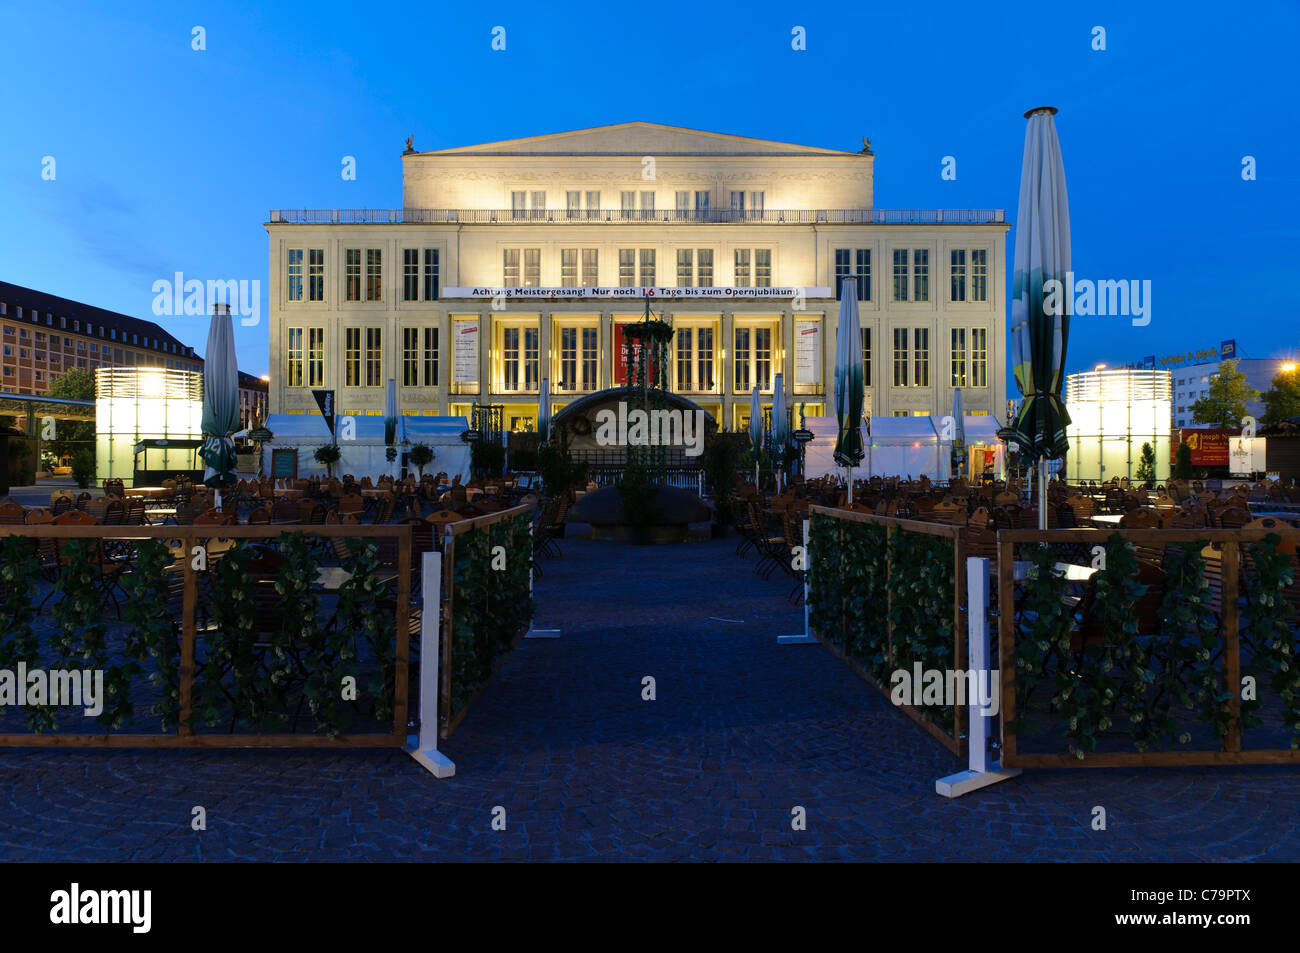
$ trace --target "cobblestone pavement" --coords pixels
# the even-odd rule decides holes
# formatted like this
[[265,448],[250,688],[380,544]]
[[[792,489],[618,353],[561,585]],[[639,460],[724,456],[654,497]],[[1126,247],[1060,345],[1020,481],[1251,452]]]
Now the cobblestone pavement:
[[[457,764],[457,776],[440,782],[398,751],[295,752],[0,750],[0,860],[366,860],[549,859],[758,860],[1300,860],[1300,767],[1039,771],[951,802],[934,794],[934,780],[963,766],[820,646],[777,646],[776,635],[800,630],[803,614],[785,602],[786,582],[759,580],[728,540],[671,547],[631,547],[570,539],[537,582],[538,626],[562,628],[560,640],[526,640],[444,748]],[[1093,806],[1107,809],[1108,831],[1090,830]],[[191,809],[206,808],[207,831],[191,831]],[[806,809],[807,831],[791,831],[791,809]],[[641,700],[645,675],[655,678],[656,700]],[[507,829],[492,831],[493,808],[504,807]]]

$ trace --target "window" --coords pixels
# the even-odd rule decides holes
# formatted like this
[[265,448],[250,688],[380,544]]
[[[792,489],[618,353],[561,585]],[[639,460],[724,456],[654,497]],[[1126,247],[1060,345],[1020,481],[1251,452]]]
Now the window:
[[502,327],[502,392],[536,391],[538,386],[539,329],[535,327]]
[[526,193],[523,191],[511,191],[511,215],[512,219],[524,219],[526,216]]
[[546,203],[546,193],[543,191],[531,191],[531,205],[532,213],[531,217],[535,219],[541,219],[545,217]]
[[691,287],[693,283],[693,249],[677,249],[677,287]]
[[582,249],[582,282],[584,287],[599,287],[599,272],[598,249],[592,248]]
[[639,285],[645,287],[653,287],[655,283],[656,260],[655,249],[640,249],[639,256]]
[[577,287],[578,260],[578,249],[561,249],[561,287]]
[[655,193],[652,191],[643,191],[640,193],[641,207],[641,215],[642,219],[653,219],[655,207]]
[[745,191],[732,190],[730,193],[730,208],[733,220],[743,219],[745,210]]
[[988,298],[987,280],[988,276],[987,249],[972,249],[970,253],[971,257],[971,300],[978,302],[987,302]]
[[599,218],[600,206],[600,191],[586,191],[586,206],[588,219],[595,219]]
[[690,203],[691,199],[690,192],[686,191],[675,191],[675,207],[678,214],[677,219],[688,219],[690,216]]
[[439,329],[435,327],[426,327],[423,331],[424,344],[423,367],[423,385],[427,387],[438,386],[439,361],[438,344]]
[[630,219],[635,217],[636,202],[636,191],[620,191],[620,202],[621,218],[626,219]]
[[361,380],[361,363],[360,344],[361,330],[357,328],[346,328],[345,333],[345,352],[344,357],[345,375],[345,386],[360,386]]
[[962,387],[967,386],[967,355],[966,346],[967,336],[965,328],[951,328],[951,387]]
[[908,387],[908,330],[904,328],[895,328],[893,332],[893,387]]
[[929,266],[928,249],[915,249],[913,253],[913,300],[919,302],[929,301]]
[[419,301],[419,249],[403,249],[403,301]]
[[324,385],[324,328],[315,327],[307,329],[307,386],[319,387]]
[[382,301],[382,249],[366,249],[366,301]]
[[557,391],[569,393],[595,390],[597,386],[597,373],[599,362],[599,329],[595,326],[565,326],[559,328],[560,343]]
[[429,301],[437,300],[439,296],[440,278],[440,270],[439,249],[428,248],[424,250],[424,300]]
[[288,249],[287,280],[287,301],[299,301],[303,299],[303,263],[304,253],[302,249]]
[[575,219],[580,217],[581,200],[581,193],[578,191],[566,191],[566,217],[570,219]]
[[736,287],[749,287],[751,280],[751,249],[738,249],[734,253],[734,282]]
[[929,371],[928,329],[916,327],[913,331],[913,386],[926,387],[930,386]]
[[676,390],[686,392],[716,392],[715,369],[715,326],[684,326],[678,328],[675,335],[676,347]]
[[971,361],[970,382],[972,387],[987,387],[987,364],[988,360],[987,343],[987,328],[971,328]]
[[872,386],[872,329],[869,327],[864,327],[860,329],[861,333],[861,342],[863,358],[864,387],[868,388]]
[[966,249],[955,249],[951,251],[950,272],[951,285],[950,294],[950,300],[954,302],[963,302],[967,300],[967,280]]
[[308,301],[323,301],[325,284],[324,273],[324,249],[308,249]]
[[[540,249],[536,248],[526,249],[503,249],[503,284],[508,287],[518,287],[522,286],[535,287],[540,284]],[[520,267],[521,257],[523,264],[522,277]]]
[[366,386],[377,387],[382,385],[382,349],[381,345],[382,329],[376,327],[366,328]]
[[697,286],[702,287],[713,287],[713,249],[697,249]]
[[361,292],[361,249],[350,248],[345,250],[345,282],[346,288],[345,295],[346,301],[359,301]]
[[765,204],[765,193],[762,191],[751,191],[749,194],[751,216],[761,216],[764,210]]
[[286,385],[290,387],[299,387],[303,385],[303,328],[287,328],[286,371]]
[[843,279],[851,275],[857,278],[857,298],[861,301],[871,300],[871,249],[834,249],[835,284],[835,298],[840,298]]
[[908,253],[907,249],[893,249],[893,301],[907,301],[909,280]]
[[419,386],[420,356],[420,328],[412,327],[404,327],[402,333],[402,373],[401,382],[404,387]]
[[754,249],[755,265],[755,287],[770,287],[772,275],[771,254],[771,249]]
[[736,393],[748,393],[757,385],[761,391],[770,391],[772,387],[772,325],[756,326],[738,326],[734,328],[734,380]]
[[710,208],[710,191],[694,191],[694,207],[697,214],[697,219],[707,219]]
[[638,286],[638,280],[636,272],[636,265],[639,257],[640,268],[639,286],[655,286],[655,249],[619,249],[619,284],[623,287],[633,287]]

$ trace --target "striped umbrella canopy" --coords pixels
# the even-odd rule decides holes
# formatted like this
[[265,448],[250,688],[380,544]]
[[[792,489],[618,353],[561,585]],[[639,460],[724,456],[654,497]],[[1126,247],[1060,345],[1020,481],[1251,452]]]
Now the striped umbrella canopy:
[[855,276],[846,276],[842,281],[836,339],[836,350],[834,370],[834,401],[838,430],[833,456],[836,463],[848,469],[848,501],[852,502],[852,469],[862,461],[864,453],[861,431],[864,406],[864,371]]
[[755,385],[752,389],[751,395],[749,425],[749,433],[755,464],[755,485],[758,486],[760,466],[759,460],[763,439],[763,430],[759,387]]
[[1061,397],[1069,327],[1068,274],[1071,267],[1069,212],[1062,158],[1054,121],[1055,107],[1040,107],[1028,111],[1015,239],[1012,298],[1012,345],[1014,378],[1024,400],[1009,428],[1009,438],[1028,460],[1039,462],[1040,529],[1046,525],[1046,460],[1063,458],[1068,448],[1066,429],[1070,419]]
[[548,441],[551,421],[551,403],[549,391],[549,381],[546,377],[541,380],[541,386],[539,395],[537,428],[540,442],[544,444]]
[[953,472],[954,477],[958,476],[961,466],[967,459],[965,440],[963,406],[961,390],[954,387],[952,413],[954,425],[951,453]]
[[238,370],[229,304],[216,304],[211,319],[204,364],[204,389],[201,424],[204,440],[199,452],[205,463],[204,484],[215,489],[237,483],[235,448],[231,435],[240,429],[238,386]]

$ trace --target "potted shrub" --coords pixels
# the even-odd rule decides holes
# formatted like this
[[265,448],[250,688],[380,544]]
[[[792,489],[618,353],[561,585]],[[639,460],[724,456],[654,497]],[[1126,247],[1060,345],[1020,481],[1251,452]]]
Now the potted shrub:
[[341,459],[341,453],[339,447],[334,444],[326,444],[316,449],[313,455],[315,461],[324,465],[327,470],[327,476],[333,478],[333,467]]
[[434,452],[428,445],[421,443],[414,443],[407,453],[408,463],[416,467],[420,478],[422,479],[424,467],[428,466],[434,458]]
[[94,454],[88,449],[80,449],[74,455],[71,468],[73,477],[79,488],[84,489],[89,488],[95,479],[95,461]]

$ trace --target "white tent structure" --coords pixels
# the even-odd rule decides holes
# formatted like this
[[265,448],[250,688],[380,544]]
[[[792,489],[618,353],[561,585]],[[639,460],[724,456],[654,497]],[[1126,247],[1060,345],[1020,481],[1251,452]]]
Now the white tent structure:
[[[460,438],[470,425],[464,416],[418,417],[399,417],[398,440],[428,445],[434,452],[433,462],[424,468],[426,473],[446,472],[450,478],[459,474],[465,482],[470,478],[470,446]],[[357,477],[369,476],[373,479],[394,472],[385,455],[384,419],[378,416],[355,416],[349,420],[341,416],[337,420],[341,458],[334,468],[335,475],[350,473]],[[332,440],[324,418],[316,414],[289,415],[272,413],[263,424],[275,437],[263,447],[265,473],[272,473],[272,454],[274,450],[298,449],[298,476],[325,475],[326,468],[313,459],[314,450]],[[347,429],[349,422],[353,427],[350,440]],[[399,455],[407,449],[399,446]],[[413,475],[415,467],[407,467]]]
[[[942,438],[943,418],[924,417],[875,417],[871,419],[867,462],[871,476],[912,478],[927,477],[933,481],[946,481],[952,478],[952,440]],[[1005,465],[1005,445],[997,436],[999,422],[992,416],[962,416],[969,473],[975,476],[984,471],[991,461],[992,472],[1000,477]]]

